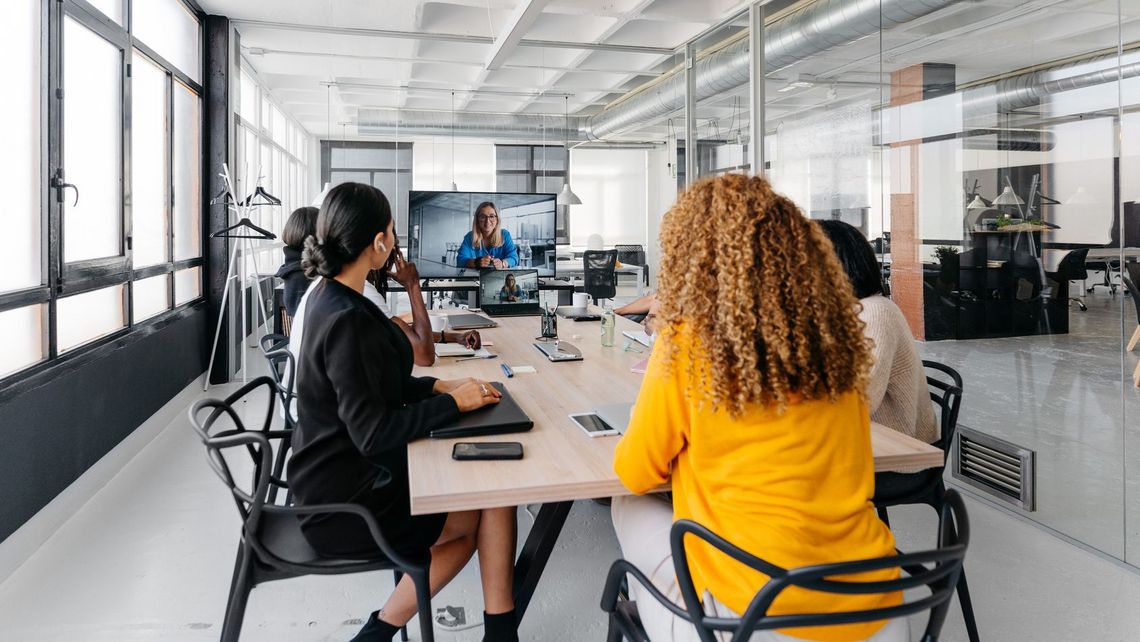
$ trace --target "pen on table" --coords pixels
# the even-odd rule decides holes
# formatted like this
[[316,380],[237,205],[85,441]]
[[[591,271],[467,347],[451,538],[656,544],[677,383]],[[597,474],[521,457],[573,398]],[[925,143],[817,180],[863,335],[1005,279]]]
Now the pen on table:
[[505,374],[509,378],[513,378],[513,371],[510,366],[502,362],[500,365]]

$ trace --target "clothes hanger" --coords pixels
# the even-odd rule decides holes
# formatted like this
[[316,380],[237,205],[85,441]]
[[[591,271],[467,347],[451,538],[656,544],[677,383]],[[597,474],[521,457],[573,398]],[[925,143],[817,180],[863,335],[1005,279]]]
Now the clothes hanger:
[[[276,235],[256,225],[247,217],[243,217],[238,222],[211,235],[214,238],[246,238],[268,240],[272,240],[276,239]],[[251,234],[230,234],[233,230],[251,231]]]
[[229,206],[231,206],[235,204],[232,196],[227,188],[223,186],[222,190],[209,201],[209,205],[216,205],[223,204]]
[[[281,200],[266,191],[262,185],[263,176],[259,176],[257,182],[254,192],[245,198],[242,204],[247,207],[272,206],[278,206],[282,204]],[[254,202],[256,198],[264,199],[259,202]]]

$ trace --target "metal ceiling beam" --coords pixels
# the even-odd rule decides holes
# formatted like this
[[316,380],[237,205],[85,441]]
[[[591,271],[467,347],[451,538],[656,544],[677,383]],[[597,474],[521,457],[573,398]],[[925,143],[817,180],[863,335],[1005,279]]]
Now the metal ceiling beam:
[[485,66],[486,70],[495,70],[500,68],[522,40],[524,35],[542,14],[543,10],[550,0],[525,0],[516,6],[507,23],[505,30],[496,38],[486,59]]
[[[423,41],[438,41],[494,45],[494,39],[484,36],[427,32],[418,32],[312,25],[255,20],[232,20],[233,25],[268,29],[377,38],[404,39]],[[591,43],[522,39],[516,44],[527,47],[574,49],[607,51],[627,53],[670,55],[675,51],[671,48],[599,43]]]
[[[307,57],[321,57],[406,63],[421,63],[444,64],[471,67],[483,68],[484,64],[476,60],[458,60],[442,58],[431,58],[419,56],[411,57],[353,54],[329,52],[275,49],[260,47],[243,47],[243,55],[254,57],[272,55]],[[639,75],[654,76],[662,74],[644,69],[580,66],[567,66],[509,63],[503,63],[500,68],[507,70],[534,70],[591,72],[628,75]]]

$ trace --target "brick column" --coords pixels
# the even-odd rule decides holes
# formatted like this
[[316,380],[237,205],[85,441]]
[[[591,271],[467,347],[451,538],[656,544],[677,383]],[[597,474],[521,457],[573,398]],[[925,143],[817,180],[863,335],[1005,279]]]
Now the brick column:
[[[891,143],[892,174],[890,200],[891,224],[891,298],[901,309],[915,338],[921,340],[925,339],[924,318],[923,270],[920,256],[921,232],[918,222],[918,208],[921,170],[918,154],[922,139]],[[891,72],[891,106],[923,101],[955,90],[955,69],[951,64],[923,63]]]

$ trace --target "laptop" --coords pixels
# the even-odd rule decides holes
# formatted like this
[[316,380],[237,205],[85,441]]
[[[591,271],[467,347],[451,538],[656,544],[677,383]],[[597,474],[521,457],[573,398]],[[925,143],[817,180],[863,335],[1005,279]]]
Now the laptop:
[[480,273],[480,308],[490,316],[536,316],[541,314],[539,299],[538,271],[534,269],[510,269],[508,270],[486,270]]
[[624,403],[601,405],[594,407],[594,411],[603,422],[620,433],[624,433],[628,425],[632,413],[633,403]]
[[496,322],[481,315],[472,313],[466,313],[462,314],[455,314],[447,316],[449,329],[458,331],[463,330],[490,328],[499,326]]
[[529,431],[534,424],[500,382],[490,382],[502,395],[499,403],[482,407],[476,410],[462,414],[455,420],[446,425],[429,432],[429,436],[436,439],[472,437],[516,433]]

